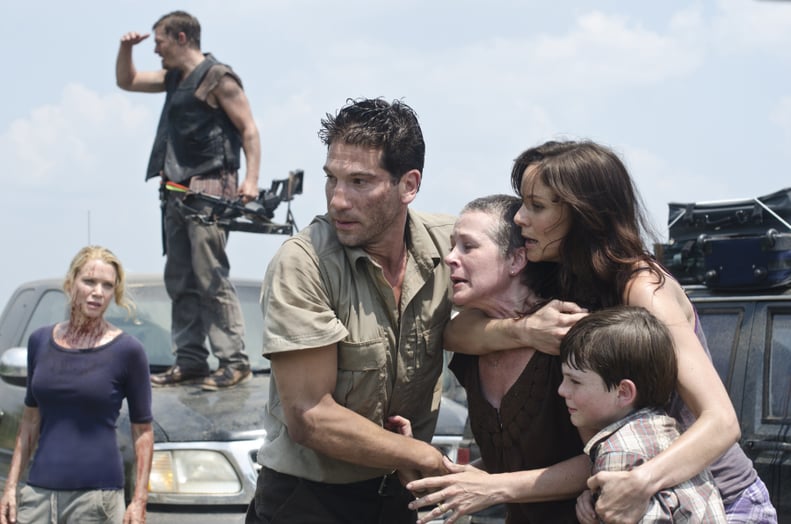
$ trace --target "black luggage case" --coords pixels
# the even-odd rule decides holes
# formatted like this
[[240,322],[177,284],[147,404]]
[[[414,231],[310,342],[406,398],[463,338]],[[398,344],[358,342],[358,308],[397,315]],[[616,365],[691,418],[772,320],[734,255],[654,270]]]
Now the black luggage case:
[[[738,200],[688,203],[670,203],[668,220],[669,240],[667,244],[656,244],[655,249],[656,258],[683,284],[706,284],[706,273],[722,262],[720,273],[724,270],[728,273],[726,261],[710,261],[707,267],[702,240],[717,237],[740,237],[741,249],[748,250],[754,247],[747,237],[764,238],[773,230],[782,234],[791,233],[791,188],[786,188],[771,194],[755,198]],[[726,247],[715,247],[715,258],[722,254],[721,250],[729,249],[730,244],[722,244]],[[766,244],[767,240],[754,240],[759,244]],[[740,256],[747,257],[747,250]]]
[[764,289],[787,285],[791,282],[791,234],[782,234],[770,229],[765,235],[730,236],[720,235],[701,237],[703,257],[703,283],[712,289]]
[[695,239],[700,235],[763,235],[770,229],[774,229],[782,233],[791,232],[791,188],[787,188],[762,197],[739,200],[690,203],[669,203],[668,227],[670,243],[676,243]]

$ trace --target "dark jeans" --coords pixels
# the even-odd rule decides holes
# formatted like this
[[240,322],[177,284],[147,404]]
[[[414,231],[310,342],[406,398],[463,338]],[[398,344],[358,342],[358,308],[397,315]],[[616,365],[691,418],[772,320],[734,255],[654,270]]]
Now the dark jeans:
[[193,217],[196,212],[207,215],[211,214],[211,206],[189,198],[183,202],[190,206],[185,208],[180,197],[168,196],[165,215],[165,227],[167,246],[167,255],[164,278],[167,291],[172,301],[172,340],[176,350],[176,362],[182,369],[198,372],[208,372],[208,351],[204,342],[208,338],[213,353],[219,361],[220,367],[243,368],[249,366],[248,357],[244,351],[244,329],[242,312],[236,292],[229,279],[230,266],[225,250],[227,232],[213,223],[202,223]]
[[415,498],[400,483],[396,475],[387,476],[386,484],[382,490],[382,477],[350,484],[331,484],[311,481],[263,468],[259,474],[255,495],[248,508],[245,524],[414,524],[417,518],[416,512],[408,509],[407,504]]

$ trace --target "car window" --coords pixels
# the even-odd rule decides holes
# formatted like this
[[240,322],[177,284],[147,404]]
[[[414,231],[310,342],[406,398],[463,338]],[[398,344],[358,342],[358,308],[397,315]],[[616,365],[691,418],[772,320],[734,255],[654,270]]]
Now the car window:
[[770,327],[768,341],[770,351],[766,352],[769,356],[767,365],[768,373],[768,384],[765,385],[767,397],[765,404],[768,410],[766,417],[786,422],[791,421],[791,312],[772,312],[770,318]]
[[249,356],[252,368],[256,370],[270,369],[269,360],[262,356],[263,346],[263,315],[259,304],[260,288],[260,284],[256,285],[246,285],[235,284],[242,310],[245,324],[245,350]]
[[65,320],[67,316],[66,296],[61,290],[50,290],[43,293],[33,310],[20,343],[21,345],[26,346],[30,335],[37,329],[43,326],[52,325]]
[[722,309],[716,308],[708,309],[697,305],[700,321],[704,331],[708,348],[710,352],[714,366],[727,388],[730,384],[733,358],[737,347],[744,314],[742,308]]
[[171,350],[170,335],[171,313],[171,303],[163,285],[128,285],[126,289],[127,297],[135,306],[131,313],[113,302],[105,314],[107,321],[140,340],[146,351],[150,365],[156,369],[172,365],[174,357]]
[[[161,371],[173,364],[175,358],[172,351],[170,331],[171,327],[171,302],[162,283],[133,284],[127,287],[127,295],[135,303],[135,309],[131,316],[122,308],[113,303],[106,313],[107,320],[140,340],[146,351],[152,370]],[[269,361],[262,356],[263,319],[258,301],[261,286],[250,284],[235,284],[241,305],[245,323],[245,348],[250,357],[251,365],[256,370],[269,369]],[[209,354],[209,365],[213,370],[218,364],[214,356]]]

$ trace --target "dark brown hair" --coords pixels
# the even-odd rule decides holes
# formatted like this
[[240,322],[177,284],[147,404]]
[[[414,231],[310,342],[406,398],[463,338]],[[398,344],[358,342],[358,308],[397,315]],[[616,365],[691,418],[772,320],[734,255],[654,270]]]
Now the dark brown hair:
[[551,141],[525,151],[515,160],[511,175],[512,188],[525,200],[529,195],[522,195],[522,181],[527,168],[534,166],[541,181],[551,189],[570,213],[570,227],[568,235],[561,240],[558,279],[560,298],[573,300],[594,310],[623,303],[625,288],[637,264],[647,265],[656,275],[659,286],[664,282],[664,274],[644,244],[642,236],[654,237],[642,208],[640,198],[629,174],[618,156],[608,148],[589,141],[576,142],[572,141],[559,142]]
[[406,104],[397,100],[390,103],[380,98],[370,99],[347,100],[347,104],[334,115],[328,113],[321,122],[320,139],[328,147],[334,142],[339,140],[346,144],[381,149],[381,167],[390,173],[393,184],[397,184],[406,172],[415,169],[422,173],[424,164],[425,144],[417,116],[413,109]]
[[201,43],[201,27],[199,21],[195,17],[184,11],[177,10],[161,16],[153,26],[154,31],[159,26],[161,26],[165,34],[173,38],[177,38],[179,33],[184,33],[189,46],[199,50]]
[[592,313],[576,323],[562,340],[560,347],[560,355],[562,362],[577,370],[594,372],[600,376],[610,391],[626,378],[636,384],[637,394],[634,408],[665,406],[676,388],[677,374],[677,363],[672,338],[666,326],[653,315],[642,307],[630,306],[617,306]]

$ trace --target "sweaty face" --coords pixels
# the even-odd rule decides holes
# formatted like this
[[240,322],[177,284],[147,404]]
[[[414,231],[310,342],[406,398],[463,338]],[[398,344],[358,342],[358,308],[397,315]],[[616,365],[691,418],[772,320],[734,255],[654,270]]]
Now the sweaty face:
[[589,428],[597,431],[620,419],[622,415],[622,409],[619,405],[617,389],[608,390],[602,378],[594,372],[577,370],[563,362],[562,367],[563,380],[558,390],[559,395],[565,399],[572,423],[577,427]]
[[326,175],[325,192],[329,217],[341,244],[350,247],[360,247],[367,250],[374,249],[381,244],[385,244],[394,235],[400,236],[403,243],[403,228],[395,229],[394,226],[402,226],[402,218],[406,213],[406,203],[402,197],[402,184],[392,185],[390,173],[380,166],[381,149],[337,143],[332,143],[329,148],[324,169]]
[[488,303],[510,285],[511,257],[505,257],[493,238],[493,232],[498,219],[487,213],[475,210],[462,213],[455,224],[451,239],[452,250],[445,258],[445,263],[450,267],[453,290],[452,301],[458,306],[473,307],[486,311]]
[[535,166],[529,166],[523,175],[521,190],[523,203],[514,218],[515,222],[520,226],[522,235],[525,239],[528,260],[532,262],[546,261],[551,262],[560,262],[560,245],[563,238],[568,234],[570,227],[570,214],[567,206],[560,201],[555,193],[543,182],[536,172]]
[[177,50],[178,42],[171,36],[165,33],[164,29],[159,26],[154,30],[155,42],[154,52],[161,57],[162,67],[164,69],[171,69],[177,66],[174,60],[174,54]]
[[92,259],[87,262],[78,273],[71,287],[71,304],[72,314],[86,318],[98,318],[102,316],[113,299],[115,289],[116,273],[114,266],[98,259]]

